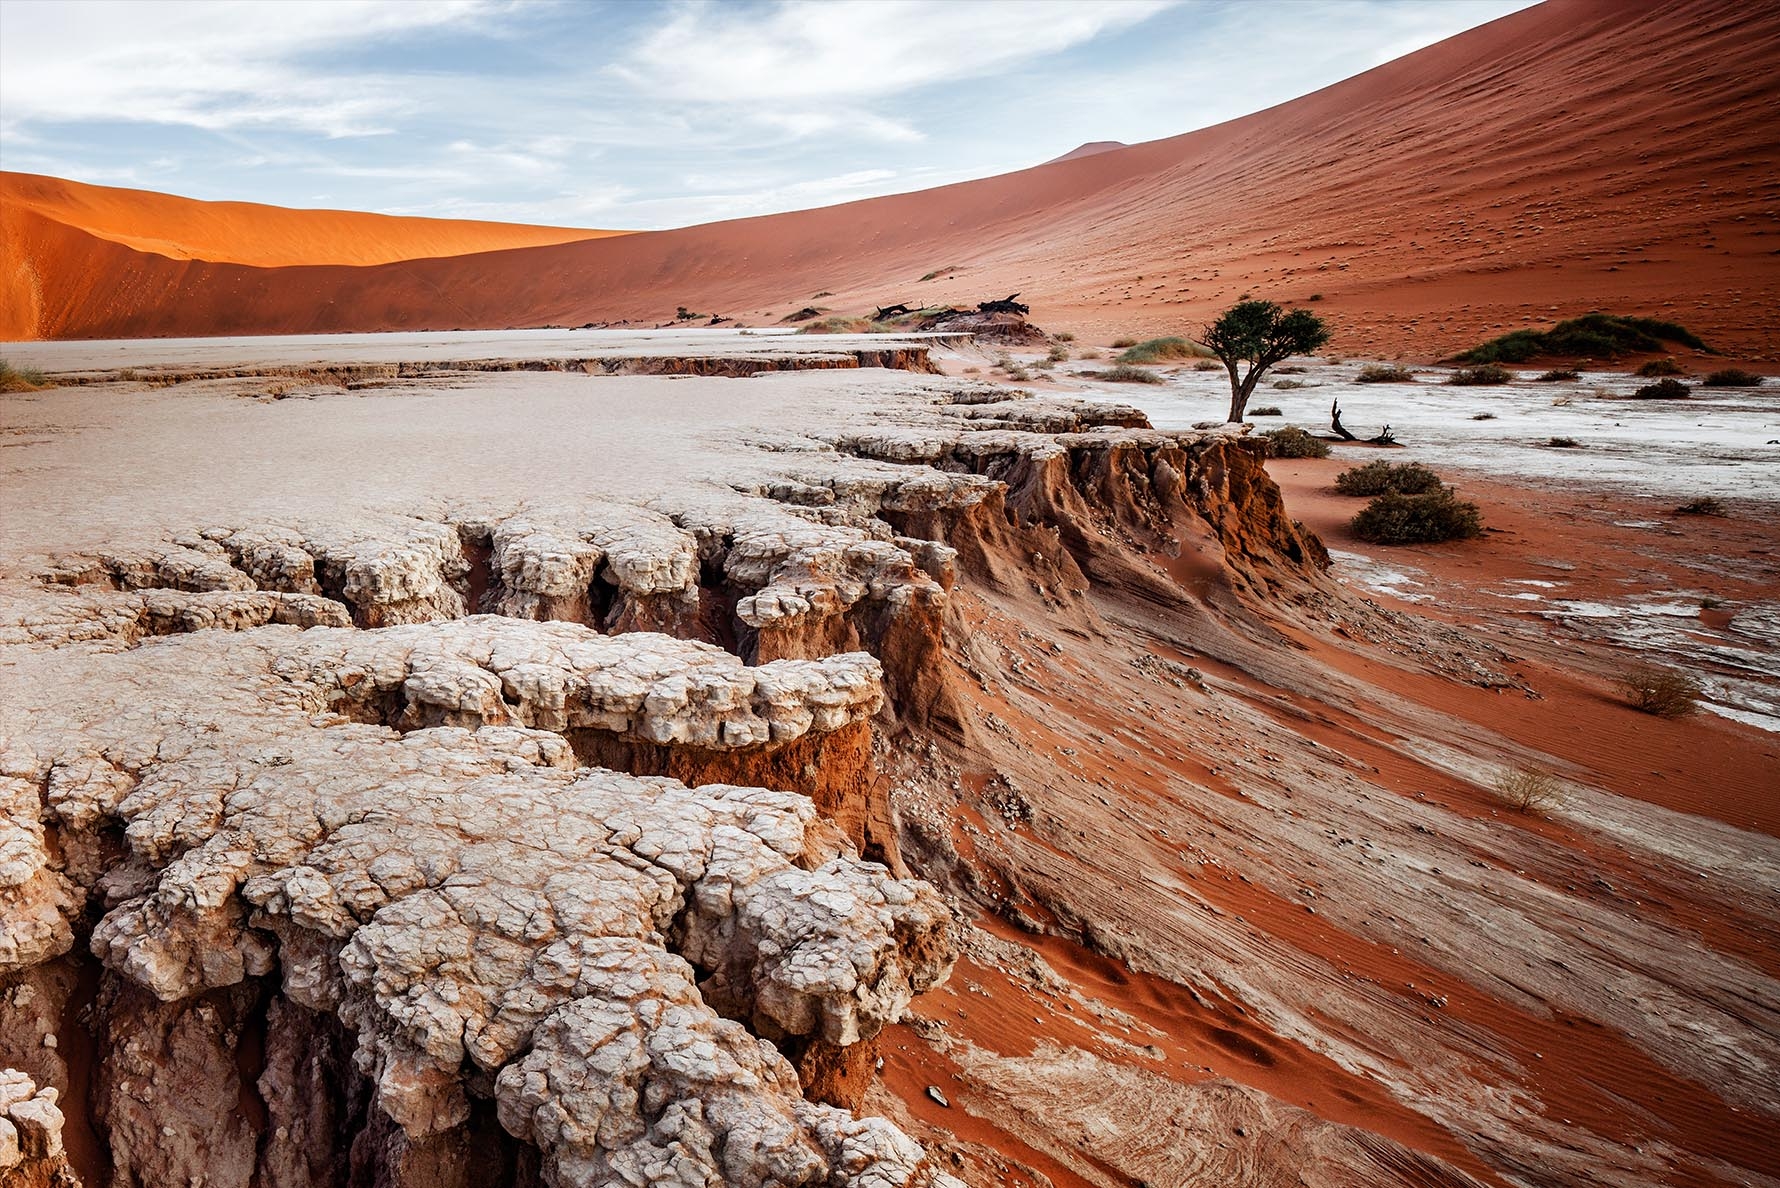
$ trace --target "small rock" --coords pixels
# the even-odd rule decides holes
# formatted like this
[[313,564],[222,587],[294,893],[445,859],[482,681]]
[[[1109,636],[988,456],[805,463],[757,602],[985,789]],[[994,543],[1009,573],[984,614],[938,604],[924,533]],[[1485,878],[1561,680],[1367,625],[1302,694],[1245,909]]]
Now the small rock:
[[939,1087],[932,1085],[928,1085],[925,1090],[928,1097],[943,1108],[950,1108],[948,1100]]

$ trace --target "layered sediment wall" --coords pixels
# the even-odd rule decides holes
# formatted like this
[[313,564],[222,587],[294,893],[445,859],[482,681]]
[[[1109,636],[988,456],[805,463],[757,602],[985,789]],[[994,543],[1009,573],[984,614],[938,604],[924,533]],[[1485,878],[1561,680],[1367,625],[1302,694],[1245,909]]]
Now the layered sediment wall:
[[903,1133],[856,1112],[872,1079],[877,1034],[950,970],[958,947],[953,914],[929,885],[906,878],[872,735],[964,734],[946,647],[961,629],[947,608],[959,581],[1018,586],[1078,617],[1089,582],[1119,579],[1118,540],[1178,554],[1185,538],[1240,589],[1264,580],[1317,584],[1316,546],[1274,509],[1219,511],[1233,471],[1260,490],[1258,455],[1234,438],[1157,434],[1130,413],[957,390],[932,406],[916,430],[828,433],[769,457],[771,476],[644,504],[459,507],[436,517],[378,514],[202,526],[35,562],[1,581],[0,639],[19,677],[4,759],[0,1061],[63,1096],[14,1164],[49,1183],[70,1165],[105,1183],[247,1185],[655,1182],[937,1184],[947,1179]]

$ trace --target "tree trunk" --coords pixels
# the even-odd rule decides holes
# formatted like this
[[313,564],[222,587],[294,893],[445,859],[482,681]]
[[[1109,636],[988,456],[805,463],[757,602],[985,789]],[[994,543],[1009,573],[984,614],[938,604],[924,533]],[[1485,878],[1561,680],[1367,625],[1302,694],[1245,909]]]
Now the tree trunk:
[[1233,394],[1230,412],[1227,421],[1233,423],[1242,421],[1246,410],[1246,406],[1259,379],[1260,367],[1253,367],[1245,378],[1237,382],[1235,366],[1230,366]]

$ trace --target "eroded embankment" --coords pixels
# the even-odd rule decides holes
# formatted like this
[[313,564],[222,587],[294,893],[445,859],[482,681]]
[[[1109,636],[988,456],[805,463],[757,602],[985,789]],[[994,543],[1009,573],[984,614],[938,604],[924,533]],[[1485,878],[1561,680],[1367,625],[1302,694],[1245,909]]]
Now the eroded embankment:
[[[951,917],[930,889],[855,858],[859,849],[902,867],[871,757],[871,721],[960,733],[940,649],[958,548],[893,530],[891,517],[931,518],[986,568],[1010,546],[1047,554],[1058,598],[1080,600],[1080,568],[1043,515],[1009,506],[991,471],[1050,469],[1150,488],[1148,515],[1164,514],[1190,467],[1178,439],[1134,429],[1091,432],[1072,442],[1049,431],[1088,428],[1080,414],[1034,405],[990,426],[972,410],[973,470],[860,464],[820,485],[798,479],[704,505],[212,526],[158,541],[60,559],[9,585],[6,647],[19,661],[24,729],[7,749],[7,1061],[64,1090],[71,1153],[88,1174],[148,1183],[467,1182],[473,1177],[580,1185],[674,1168],[727,1181],[922,1183],[944,1178],[897,1130],[824,1102],[857,1106],[872,1076],[873,1036],[947,972],[955,953]],[[74,1014],[97,1043],[61,1042]],[[37,1171],[57,1157],[48,1138],[30,1150]]]
[[[1500,652],[1350,599],[1325,578],[1322,545],[1289,518],[1253,444],[1234,434],[1158,434],[1135,415],[956,387],[790,439],[761,439],[753,471],[637,503],[563,501],[229,523],[44,562],[5,582],[4,646],[19,680],[3,890],[10,944],[4,1062],[60,1089],[81,1162],[147,1183],[604,1183],[610,1176],[859,1184],[936,1182],[941,1165],[978,1184],[1179,1182],[1458,1183],[1515,1176],[1559,1183],[1687,1181],[1718,1165],[1760,1169],[1762,1103],[1736,1091],[1773,1070],[1772,983],[1618,894],[1574,888],[1586,842],[1490,821],[1463,775],[1447,773],[1430,804],[1412,782],[1493,746],[1324,664],[1331,639],[1423,673],[1519,692]],[[1711,892],[1656,874],[1642,896],[1684,894],[1744,920],[1771,855],[1750,838],[1666,821],[1716,861]],[[1582,1067],[1637,1067],[1641,1087],[1600,1092]],[[957,926],[932,883],[987,926]],[[1678,1040],[1705,1025],[1725,1042],[1710,1050]],[[962,945],[964,980],[940,984]],[[894,1096],[870,1084],[882,1056]],[[1653,1106],[1692,1094],[1657,1125]]]

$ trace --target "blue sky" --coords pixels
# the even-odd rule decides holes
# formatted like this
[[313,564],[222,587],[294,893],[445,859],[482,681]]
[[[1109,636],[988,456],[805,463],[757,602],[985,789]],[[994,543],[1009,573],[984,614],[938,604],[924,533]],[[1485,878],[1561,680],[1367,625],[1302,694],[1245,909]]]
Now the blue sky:
[[153,0],[0,0],[0,167],[215,199],[618,228],[664,227],[813,206],[999,173],[1037,163],[1091,140],[1139,141],[1177,134],[1276,104],[1523,7],[1529,0],[1249,0],[926,0],[564,3],[503,0],[290,0],[184,3]]

